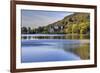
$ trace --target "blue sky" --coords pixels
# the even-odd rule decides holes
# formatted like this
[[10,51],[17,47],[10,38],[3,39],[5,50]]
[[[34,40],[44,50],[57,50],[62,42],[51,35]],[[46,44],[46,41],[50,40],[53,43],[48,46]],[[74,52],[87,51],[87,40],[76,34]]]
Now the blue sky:
[[66,16],[71,15],[69,14],[74,14],[72,12],[60,11],[46,11],[40,10],[42,11],[38,10],[21,10],[21,15],[22,23],[21,21],[22,25],[22,26],[29,27],[36,28],[40,26],[45,26],[52,23],[62,19]]

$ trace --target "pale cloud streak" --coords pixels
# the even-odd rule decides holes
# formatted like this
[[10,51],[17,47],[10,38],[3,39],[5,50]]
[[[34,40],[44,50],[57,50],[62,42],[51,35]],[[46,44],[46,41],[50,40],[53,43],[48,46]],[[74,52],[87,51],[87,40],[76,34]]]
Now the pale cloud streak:
[[71,12],[57,11],[47,11],[33,10],[22,10],[21,12],[22,20],[22,24],[20,25],[27,27],[37,28],[37,27],[41,26],[45,26],[52,23],[62,19],[66,16],[71,15],[69,14],[74,14]]

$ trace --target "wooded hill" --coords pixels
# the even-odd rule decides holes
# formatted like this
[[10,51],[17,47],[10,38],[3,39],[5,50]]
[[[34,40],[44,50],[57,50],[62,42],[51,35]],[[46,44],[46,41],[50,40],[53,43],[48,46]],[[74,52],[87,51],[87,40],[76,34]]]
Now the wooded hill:
[[74,14],[64,17],[63,19],[58,21],[51,24],[46,25],[48,26],[38,27],[37,29],[29,28],[31,27],[27,28],[26,29],[25,31],[25,27],[22,27],[22,33],[24,34],[25,33],[29,33],[27,32],[32,33],[38,33],[42,34],[40,33],[45,34],[49,34],[47,33],[52,34],[89,34],[90,30],[90,14],[88,13],[74,13]]

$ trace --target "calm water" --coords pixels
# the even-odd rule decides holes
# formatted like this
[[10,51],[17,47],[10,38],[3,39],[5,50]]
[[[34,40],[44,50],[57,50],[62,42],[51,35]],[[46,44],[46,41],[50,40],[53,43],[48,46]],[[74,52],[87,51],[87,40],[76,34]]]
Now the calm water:
[[22,34],[22,38],[21,45],[22,46],[21,53],[21,61],[22,63],[33,62],[41,62],[56,61],[67,61],[71,60],[69,61],[76,60],[88,59],[90,58],[89,49],[90,51],[89,46],[89,36],[87,35],[73,35],[57,34],[53,35],[55,34],[48,34],[50,35],[46,34],[30,34],[28,35],[24,34],[23,36]]

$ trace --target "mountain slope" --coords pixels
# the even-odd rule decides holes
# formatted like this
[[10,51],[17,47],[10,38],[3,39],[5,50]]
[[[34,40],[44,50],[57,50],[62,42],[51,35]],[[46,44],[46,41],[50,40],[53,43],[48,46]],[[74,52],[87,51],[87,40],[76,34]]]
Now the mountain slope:
[[90,28],[89,30],[90,26],[90,22],[89,24],[90,20],[89,21],[90,17],[89,13],[74,13],[74,14],[64,17],[63,19],[48,25],[48,26],[45,27],[47,28],[49,33],[81,33],[85,34],[90,32]]
[[21,30],[22,34],[37,34],[35,33],[40,34],[89,34],[90,32],[90,14],[88,13],[74,13],[68,16],[66,16],[62,19],[51,24],[48,24],[47,26],[37,27],[39,28],[34,28],[28,27],[30,28],[22,27]]

